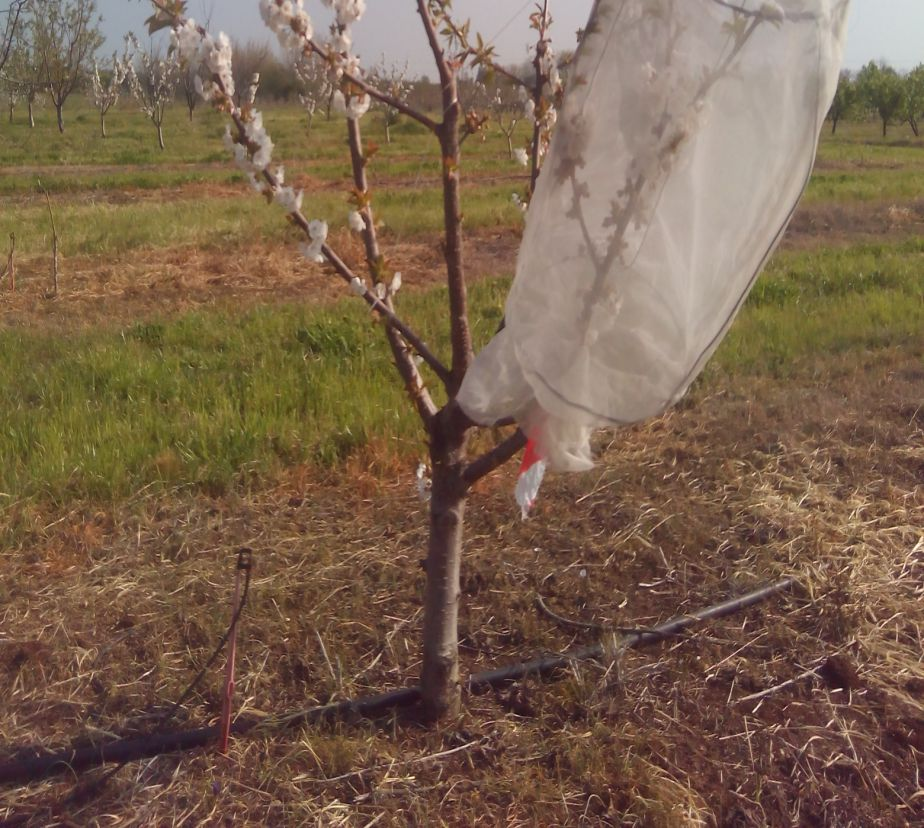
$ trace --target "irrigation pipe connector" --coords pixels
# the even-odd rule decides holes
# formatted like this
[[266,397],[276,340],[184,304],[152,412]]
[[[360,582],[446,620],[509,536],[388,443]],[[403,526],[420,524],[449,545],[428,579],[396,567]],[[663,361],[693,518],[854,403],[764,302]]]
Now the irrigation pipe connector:
[[[220,724],[196,729],[157,733],[141,737],[114,740],[103,744],[53,751],[37,751],[33,748],[21,749],[12,757],[0,764],[0,785],[21,784],[61,773],[78,773],[107,763],[124,762],[203,747],[215,743],[221,735]],[[374,717],[391,709],[411,706],[420,700],[420,688],[415,686],[380,694],[311,708],[279,716],[259,719],[240,717],[230,725],[230,733],[239,735],[258,730],[274,730],[339,719],[352,715]],[[743,610],[796,586],[797,582],[793,577],[786,577],[743,595],[688,614],[679,615],[649,630],[633,632],[622,637],[619,644],[625,649],[653,644],[677,635],[697,623],[721,618]],[[472,675],[467,682],[468,692],[476,692],[531,676],[548,676],[578,661],[605,657],[607,646],[598,643],[558,655],[540,658]]]

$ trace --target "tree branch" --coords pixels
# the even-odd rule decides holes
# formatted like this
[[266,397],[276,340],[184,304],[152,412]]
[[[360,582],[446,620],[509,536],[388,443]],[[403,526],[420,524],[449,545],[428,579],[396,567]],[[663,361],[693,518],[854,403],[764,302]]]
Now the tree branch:
[[[358,76],[343,70],[343,76],[348,82],[373,98],[386,105],[417,121],[433,133],[438,133],[439,124],[424,113],[420,112],[405,102],[377,88]],[[332,58],[328,52],[312,40],[308,40],[305,45],[307,49],[329,64],[332,64]]]
[[444,247],[449,295],[452,353],[451,382],[448,390],[451,397],[457,392],[473,357],[472,339],[468,316],[467,291],[464,274],[460,178],[460,119],[461,113],[455,72],[446,59],[427,5],[427,0],[417,0],[417,6],[440,77],[443,108],[443,120],[438,129],[442,158],[442,178],[445,234]]
[[485,476],[489,474],[507,462],[526,446],[527,438],[523,431],[518,429],[491,450],[477,458],[467,465],[463,473],[463,478],[466,484],[470,486]]
[[[386,333],[397,369],[414,404],[423,422],[428,424],[437,410],[403,338],[393,326],[386,326]],[[363,154],[362,136],[358,119],[347,118],[348,138],[354,183],[358,194],[364,197],[369,192],[366,171],[366,160]],[[360,210],[365,226],[362,233],[369,272],[375,285],[381,281],[381,266],[382,258],[376,234],[373,209],[366,200]],[[389,291],[381,302],[394,315],[393,295]]]

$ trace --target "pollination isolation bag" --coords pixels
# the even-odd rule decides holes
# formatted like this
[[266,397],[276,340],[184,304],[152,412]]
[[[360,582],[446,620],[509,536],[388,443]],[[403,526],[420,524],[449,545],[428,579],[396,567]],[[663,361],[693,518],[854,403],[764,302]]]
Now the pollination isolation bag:
[[478,355],[461,388],[457,400],[471,419],[486,425],[514,415],[553,469],[577,470],[590,467],[589,436],[594,428],[632,423],[656,415],[681,398],[719,344],[783,232],[811,175],[819,134],[838,81],[849,0],[598,0],[568,75],[562,112],[528,212],[514,280],[506,305],[506,325]]

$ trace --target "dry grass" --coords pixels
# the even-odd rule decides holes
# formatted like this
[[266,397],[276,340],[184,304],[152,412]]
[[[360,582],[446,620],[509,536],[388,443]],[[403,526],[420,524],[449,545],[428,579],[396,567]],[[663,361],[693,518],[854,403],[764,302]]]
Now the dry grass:
[[[606,623],[652,624],[686,608],[705,605],[781,573],[796,573],[806,590],[650,650],[626,652],[608,664],[583,664],[555,683],[528,682],[467,700],[465,717],[440,731],[425,730],[406,716],[278,732],[271,729],[234,742],[228,758],[205,751],[132,764],[92,803],[53,808],[73,786],[68,779],[1,792],[0,816],[32,811],[40,825],[500,825],[913,825],[924,819],[920,767],[924,746],[924,419],[924,377],[919,360],[883,352],[863,362],[826,363],[826,383],[745,381],[614,439],[595,474],[550,481],[534,520],[520,524],[510,503],[511,469],[484,484],[471,503],[461,628],[465,669],[475,671],[590,639],[555,627],[534,609],[537,588],[561,615]],[[403,685],[416,675],[425,514],[415,498],[412,473],[373,448],[333,478],[299,469],[270,489],[213,499],[181,492],[49,517],[37,511],[17,514],[19,549],[12,550],[0,597],[0,668],[6,700],[0,719],[2,743],[51,745],[145,728],[180,692],[220,635],[227,618],[234,549],[245,544],[256,550],[258,565],[242,632],[238,709],[268,714]],[[179,724],[213,720],[220,706],[218,669],[183,712]]]

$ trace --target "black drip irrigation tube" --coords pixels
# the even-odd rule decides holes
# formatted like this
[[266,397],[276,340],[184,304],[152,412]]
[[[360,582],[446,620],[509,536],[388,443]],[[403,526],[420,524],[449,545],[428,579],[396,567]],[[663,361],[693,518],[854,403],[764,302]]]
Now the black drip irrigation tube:
[[[220,728],[216,725],[201,728],[159,733],[115,740],[101,744],[50,751],[40,751],[30,748],[21,749],[11,758],[0,764],[0,785],[17,785],[63,773],[75,774],[107,763],[124,762],[202,747],[217,742]],[[411,706],[420,700],[420,688],[415,686],[380,694],[325,705],[267,719],[240,717],[231,726],[231,733],[241,735],[258,728],[279,729],[339,719],[352,715],[374,717],[392,709]],[[627,649],[653,644],[681,633],[696,623],[719,618],[744,610],[796,585],[796,579],[787,577],[740,596],[691,613],[677,616],[651,630],[641,630],[620,636],[619,647]],[[558,671],[577,661],[604,657],[608,647],[600,643],[556,655],[541,658],[471,675],[467,683],[468,692],[478,692],[530,676],[545,676]]]

